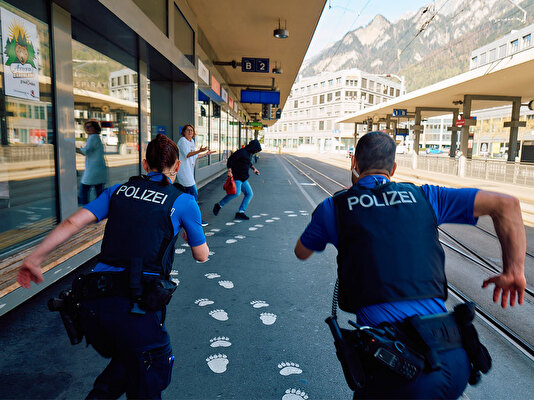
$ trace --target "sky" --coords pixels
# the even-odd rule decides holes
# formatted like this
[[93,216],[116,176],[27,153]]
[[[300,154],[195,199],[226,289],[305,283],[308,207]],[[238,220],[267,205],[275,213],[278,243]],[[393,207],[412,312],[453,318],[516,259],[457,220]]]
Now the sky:
[[407,12],[416,12],[419,8],[433,3],[433,0],[327,0],[316,30],[309,47],[305,59],[312,57],[318,53],[329,44],[342,38],[344,34],[361,26],[366,26],[378,14],[382,15],[392,22],[396,20],[403,14]]

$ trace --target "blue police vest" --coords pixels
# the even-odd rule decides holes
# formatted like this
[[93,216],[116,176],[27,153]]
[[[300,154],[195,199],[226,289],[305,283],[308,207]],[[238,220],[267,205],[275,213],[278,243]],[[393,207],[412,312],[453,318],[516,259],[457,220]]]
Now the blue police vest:
[[151,181],[144,177],[132,177],[128,182],[118,187],[110,198],[108,218],[101,247],[100,261],[109,265],[128,268],[133,259],[143,259],[143,271],[157,273],[167,278],[171,270],[174,257],[174,246],[177,239],[175,235],[170,217],[173,205],[177,197],[183,193],[171,185],[164,186],[159,182]]
[[439,242],[436,217],[432,208],[422,189],[412,184],[391,182],[369,189],[355,185],[351,188],[338,193],[333,197],[338,225],[339,241],[338,248],[339,306],[342,310],[355,313],[361,307],[379,303],[428,298],[446,298],[447,294],[444,266],[444,252]]

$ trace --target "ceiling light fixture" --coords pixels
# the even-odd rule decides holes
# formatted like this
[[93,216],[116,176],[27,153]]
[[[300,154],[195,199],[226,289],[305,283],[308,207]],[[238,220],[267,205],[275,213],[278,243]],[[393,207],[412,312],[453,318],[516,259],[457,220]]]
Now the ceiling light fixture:
[[[289,37],[289,32],[287,29],[283,29],[281,27],[280,22],[280,18],[279,21],[278,28],[273,31],[273,36],[276,38],[284,39]],[[286,22],[286,28],[287,28],[287,20]]]

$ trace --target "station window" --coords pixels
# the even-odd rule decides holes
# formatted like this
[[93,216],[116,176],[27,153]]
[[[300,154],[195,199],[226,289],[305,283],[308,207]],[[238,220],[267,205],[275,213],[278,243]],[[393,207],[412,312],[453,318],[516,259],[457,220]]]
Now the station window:
[[499,58],[503,58],[506,57],[506,44],[499,46]]
[[530,47],[531,43],[531,34],[526,34],[528,35],[523,36],[523,49]]
[[325,98],[324,94],[322,95],[320,95],[319,99],[319,103],[322,104],[324,104],[325,100]]
[[480,65],[484,65],[486,62],[486,58],[487,54],[485,52],[480,55]]
[[518,50],[519,40],[517,39],[514,40],[510,42],[511,47],[511,51],[512,53],[517,51]]
[[320,122],[319,120],[319,130],[324,130],[325,128],[325,123],[322,119]]
[[327,102],[331,102],[333,98],[333,93],[328,93],[327,96]]
[[489,62],[491,62],[495,60],[496,58],[496,47],[495,49],[491,49],[489,53]]
[[328,85],[329,87],[333,86],[333,79],[329,79],[331,80],[328,80]]
[[[104,157],[107,167],[105,182],[101,182],[107,187],[126,181],[132,176],[139,174],[139,150],[140,144],[138,106],[133,94],[137,92],[137,82],[130,82],[129,76],[137,72],[137,59],[124,49],[116,45],[108,38],[101,35],[88,25],[88,21],[72,18],[72,30],[73,34],[72,45],[72,59],[80,62],[73,62],[73,84],[75,128],[75,143],[77,148],[86,147],[88,136],[84,129],[84,123],[89,119],[97,120],[102,128],[99,136],[104,148]],[[85,175],[85,157],[81,151],[76,153],[76,165],[79,186],[98,184],[101,176],[92,181],[90,171]],[[113,77],[116,79],[119,90],[111,91]],[[145,137],[142,142],[147,144],[151,137]],[[93,191],[88,201],[95,197],[97,193]],[[106,96],[106,100],[97,100],[103,98],[102,94]],[[75,115],[83,115],[82,119]]]
[[367,80],[366,78],[362,78],[362,80],[361,87],[365,89],[366,87],[367,89]]
[[321,87],[325,87],[325,81],[324,81],[320,83]]
[[294,108],[298,108],[298,100],[294,100]]
[[[6,30],[9,36],[2,38],[2,51],[7,57],[0,71],[0,80],[2,87],[0,94],[0,111],[4,117],[0,121],[0,255],[51,230],[57,223],[55,161],[56,133],[54,129],[52,94],[52,88],[50,82],[54,81],[51,72],[50,37],[46,1],[19,2],[24,5],[24,11],[0,0],[2,26],[16,27],[12,30]],[[11,43],[17,43],[17,53],[14,47],[5,46],[7,39],[11,39]],[[12,71],[23,70],[24,76],[18,76]],[[19,59],[21,52],[26,58],[23,65]],[[17,176],[13,176],[12,171],[17,171]]]
[[472,62],[472,66],[475,67],[477,66],[478,57],[476,56],[474,57],[472,57],[471,62]]

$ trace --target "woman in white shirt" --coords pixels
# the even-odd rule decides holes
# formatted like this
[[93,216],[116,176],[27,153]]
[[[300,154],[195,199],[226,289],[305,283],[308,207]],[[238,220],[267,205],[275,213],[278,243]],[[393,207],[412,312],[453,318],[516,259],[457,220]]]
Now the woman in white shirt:
[[[177,175],[177,181],[183,188],[185,192],[194,196],[196,201],[198,198],[198,191],[196,185],[194,174],[196,159],[214,153],[214,151],[209,151],[210,148],[201,146],[197,151],[195,148],[195,141],[193,140],[196,134],[193,125],[187,124],[181,130],[181,137],[177,144],[179,151],[179,158],[181,162],[181,165]],[[203,226],[207,225],[206,221],[202,221]]]

